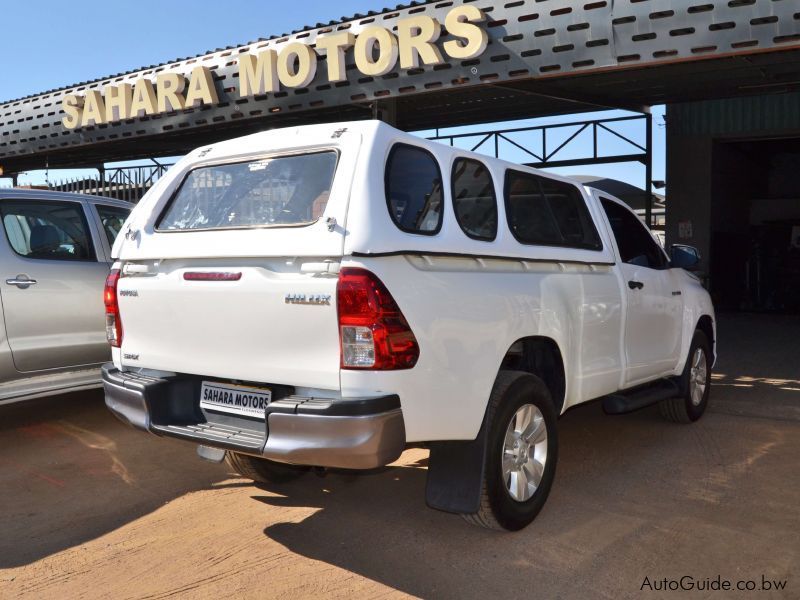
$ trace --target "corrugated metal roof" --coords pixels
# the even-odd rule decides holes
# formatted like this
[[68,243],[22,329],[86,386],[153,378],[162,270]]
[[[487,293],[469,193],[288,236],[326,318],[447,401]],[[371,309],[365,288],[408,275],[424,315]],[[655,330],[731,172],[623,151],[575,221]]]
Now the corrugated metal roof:
[[349,17],[344,16],[337,20],[332,20],[326,23],[318,23],[304,26],[289,33],[275,34],[268,37],[206,51],[195,55],[173,59],[158,64],[146,65],[125,71],[67,85],[61,86],[47,90],[8,100],[0,101],[0,105],[13,103],[22,100],[96,82],[115,78],[144,70],[201,57],[216,52],[234,49],[264,41],[275,39],[341,23],[396,11],[411,7],[429,4],[441,0],[414,0],[407,3],[395,5],[392,9],[385,7],[378,11],[369,11],[365,13],[357,13]]
[[[485,27],[489,40],[485,54],[469,60],[448,60],[444,64],[406,69],[397,64],[388,74],[367,78],[357,69],[352,52],[347,59],[346,80],[331,85],[322,69],[310,86],[258,96],[240,95],[237,54],[275,48],[291,40],[306,39],[313,44],[317,36],[347,28],[355,32],[376,21],[389,28],[410,14],[423,14],[443,20],[452,8],[474,0],[437,0],[369,14],[373,15],[220,51],[25,98],[0,106],[0,159],[7,174],[48,166],[57,168],[152,156],[178,155],[200,145],[269,128],[326,121],[359,120],[385,110],[394,113],[395,124],[403,130],[424,129],[573,112],[602,107],[637,108],[647,105],[726,97],[800,87],[800,19],[795,17],[797,0],[705,1],[700,13],[688,2],[652,19],[653,2],[670,3],[666,0],[576,3],[572,0],[475,1],[490,15]],[[155,75],[162,70],[185,70],[199,60],[213,72],[219,103],[70,129],[63,127],[63,95]],[[709,28],[722,19],[736,26],[728,29]],[[762,22],[768,12],[772,17],[753,29],[752,22]],[[752,36],[743,46],[740,31]]]

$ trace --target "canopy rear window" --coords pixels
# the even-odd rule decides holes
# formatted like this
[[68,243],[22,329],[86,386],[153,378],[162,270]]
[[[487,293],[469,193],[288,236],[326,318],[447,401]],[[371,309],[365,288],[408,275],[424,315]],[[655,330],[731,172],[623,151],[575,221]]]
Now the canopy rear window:
[[332,184],[338,156],[334,150],[314,153],[268,158],[251,161],[201,167],[190,171],[160,218],[156,228],[161,231],[196,230],[308,225],[321,217],[327,204]]

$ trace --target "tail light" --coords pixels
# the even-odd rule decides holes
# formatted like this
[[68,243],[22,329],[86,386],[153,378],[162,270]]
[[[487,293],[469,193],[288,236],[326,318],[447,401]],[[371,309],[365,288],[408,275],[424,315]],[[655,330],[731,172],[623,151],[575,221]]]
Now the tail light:
[[391,370],[412,368],[418,360],[419,352],[417,341],[404,316],[386,287],[373,273],[361,268],[343,268],[340,273],[337,288],[337,301],[341,348],[341,367],[348,369]]
[[119,269],[112,269],[106,279],[104,291],[104,297],[106,324],[106,334],[109,344],[114,347],[120,347],[122,340],[122,327],[117,296],[117,284],[120,277],[120,273]]

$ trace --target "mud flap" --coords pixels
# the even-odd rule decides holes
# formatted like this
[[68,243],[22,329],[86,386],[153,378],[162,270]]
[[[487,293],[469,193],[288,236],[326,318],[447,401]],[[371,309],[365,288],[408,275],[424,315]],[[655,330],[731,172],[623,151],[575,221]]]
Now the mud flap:
[[426,504],[431,508],[451,513],[474,514],[479,510],[485,465],[485,459],[488,433],[485,419],[476,439],[471,441],[451,441],[433,442],[429,444],[430,450],[426,488]]

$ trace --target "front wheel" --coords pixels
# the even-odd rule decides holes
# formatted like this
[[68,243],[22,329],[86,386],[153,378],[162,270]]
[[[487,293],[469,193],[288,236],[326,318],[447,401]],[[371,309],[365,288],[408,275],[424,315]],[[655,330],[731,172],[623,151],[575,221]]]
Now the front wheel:
[[708,404],[711,385],[711,347],[707,337],[702,331],[697,330],[694,334],[685,366],[680,381],[681,396],[662,401],[660,405],[660,410],[663,417],[673,422],[687,424],[698,420],[704,413]]
[[557,459],[557,417],[548,388],[540,379],[528,373],[513,371],[502,371],[495,383],[487,410],[488,436],[479,512],[462,516],[470,523],[492,529],[515,531],[523,528],[533,521],[545,503],[554,479]]

